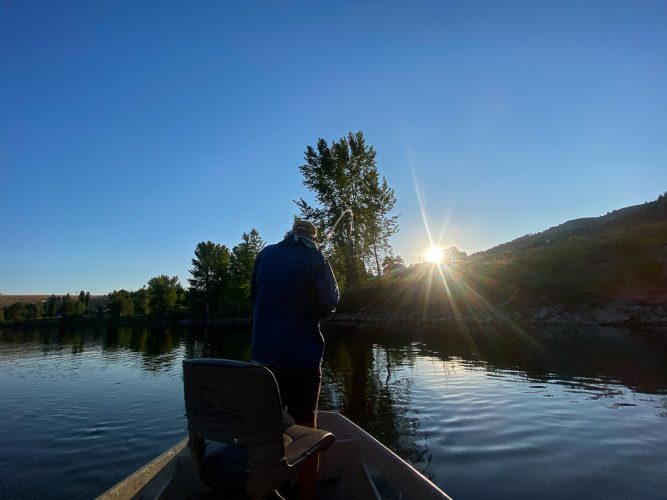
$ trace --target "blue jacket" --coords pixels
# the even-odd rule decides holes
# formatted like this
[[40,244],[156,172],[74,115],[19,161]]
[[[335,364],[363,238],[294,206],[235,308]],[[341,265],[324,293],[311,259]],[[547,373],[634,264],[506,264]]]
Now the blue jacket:
[[323,357],[324,343],[319,326],[319,319],[334,312],[339,296],[338,286],[328,261],[312,242],[289,233],[283,241],[266,247],[258,254],[254,266],[251,285],[251,296],[253,303],[252,360],[263,364],[277,366],[319,366]]

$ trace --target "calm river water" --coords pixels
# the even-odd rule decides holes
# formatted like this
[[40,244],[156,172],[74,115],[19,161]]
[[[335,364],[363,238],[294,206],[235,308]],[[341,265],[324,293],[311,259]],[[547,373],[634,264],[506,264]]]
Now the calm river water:
[[[321,407],[341,411],[418,468],[453,497],[464,499],[513,498],[665,498],[667,487],[667,350],[627,332],[612,329],[570,330],[524,334],[493,331],[473,332],[445,326],[431,329],[332,329],[328,330]],[[0,329],[0,498],[89,498],[95,496],[179,440],[185,433],[181,359],[196,357],[222,357],[246,360],[249,356],[249,330],[242,328],[211,327],[207,329],[139,328],[13,331]]]

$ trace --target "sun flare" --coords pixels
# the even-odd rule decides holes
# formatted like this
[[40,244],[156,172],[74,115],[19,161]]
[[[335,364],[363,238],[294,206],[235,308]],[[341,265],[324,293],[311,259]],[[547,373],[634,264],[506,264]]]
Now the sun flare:
[[427,262],[432,263],[442,263],[444,259],[444,251],[442,247],[436,246],[431,246],[426,250],[425,254],[425,258]]

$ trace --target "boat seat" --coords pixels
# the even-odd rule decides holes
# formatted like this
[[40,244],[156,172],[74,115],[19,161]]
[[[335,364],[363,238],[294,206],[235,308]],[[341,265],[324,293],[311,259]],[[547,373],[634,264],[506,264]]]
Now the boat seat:
[[183,361],[185,406],[190,438],[189,445],[199,469],[201,480],[215,490],[230,496],[248,496],[260,499],[271,494],[296,474],[306,458],[328,448],[336,438],[329,432],[284,422],[277,381],[269,369],[260,365],[231,360],[202,358]]

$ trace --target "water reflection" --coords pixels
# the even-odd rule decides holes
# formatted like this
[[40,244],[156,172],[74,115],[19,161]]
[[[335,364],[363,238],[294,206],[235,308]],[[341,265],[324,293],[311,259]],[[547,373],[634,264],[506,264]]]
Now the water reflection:
[[[587,441],[606,440],[607,434],[591,437],[586,427],[598,425],[609,434],[635,431],[640,439],[646,431],[622,422],[606,422],[611,417],[603,411],[643,406],[634,418],[640,419],[665,415],[666,398],[659,396],[667,392],[667,367],[664,344],[657,344],[632,332],[608,328],[560,329],[536,333],[530,337],[486,329],[460,329],[455,326],[423,328],[409,332],[399,328],[347,329],[329,329],[325,362],[325,380],[322,397],[324,405],[341,411],[452,493],[455,481],[452,475],[454,459],[464,462],[453,445],[460,439],[468,444],[461,452],[465,456],[475,449],[480,450],[469,465],[479,470],[497,468],[495,452],[525,452],[526,460],[531,446],[540,446],[542,459],[547,462],[552,454],[560,453],[566,436],[553,415],[569,421],[578,442],[567,444],[579,452],[595,448]],[[576,470],[576,453],[554,468],[564,473]],[[637,402],[628,390],[655,395]],[[588,406],[585,401],[608,400],[604,408]],[[613,453],[616,449],[610,441],[599,453]],[[447,426],[459,429],[448,442]],[[626,448],[643,449],[643,444],[637,440]],[[425,359],[432,376],[426,377]],[[534,400],[538,398],[554,398],[552,402]],[[474,377],[479,373],[488,383]],[[607,492],[604,482],[599,488]],[[532,439],[533,445],[523,449]],[[460,470],[466,476],[470,471]]]
[[386,346],[371,343],[368,339],[358,335],[347,335],[341,332],[329,336],[323,369],[323,385],[320,407],[339,411],[361,425],[370,433],[401,456],[413,463],[422,462],[427,452],[426,446],[420,445],[415,438],[419,419],[410,414],[410,396],[413,380],[408,378],[392,379],[391,366],[409,366],[414,363],[416,353],[408,346],[390,349]]
[[[537,382],[551,381],[586,390],[586,380],[594,378],[621,384],[639,392],[667,393],[667,342],[658,342],[635,335],[631,331],[612,328],[564,328],[538,332],[528,337],[488,329],[462,330],[455,324],[450,326],[413,328],[379,327],[365,329],[329,327],[325,332],[327,347],[325,358],[325,371],[332,385],[344,392],[338,395],[328,394],[333,405],[357,415],[369,404],[368,395],[379,395],[390,386],[392,367],[412,366],[419,355],[442,359],[445,370],[447,361],[458,358],[483,367],[490,374],[499,371],[510,370],[522,372],[527,379]],[[20,356],[22,346],[40,346],[44,355],[68,350],[73,355],[83,355],[87,347],[101,344],[103,352],[109,355],[126,349],[143,355],[145,369],[156,372],[181,360],[180,349],[184,350],[185,357],[221,357],[244,360],[250,359],[249,330],[245,327],[226,327],[214,326],[191,328],[144,326],[139,327],[91,328],[38,328],[31,330],[0,330],[0,346]],[[592,391],[599,392],[601,387],[591,387]]]
[[[649,475],[658,462],[667,458],[665,433],[648,441],[646,436],[667,424],[667,348],[661,343],[630,331],[608,328],[550,330],[530,334],[500,331],[491,328],[462,328],[457,325],[424,328],[328,328],[320,408],[339,410],[455,495],[463,491],[466,497],[511,496],[540,488],[536,478],[545,478],[562,488],[583,488],[574,478],[582,456],[596,465],[595,472],[586,468],[588,476],[622,468],[617,477]],[[93,496],[175,441],[184,430],[180,363],[183,358],[214,357],[249,360],[250,338],[248,327],[142,327],[0,330],[0,390],[7,404],[0,411],[4,427],[0,433],[7,450],[30,449],[25,440],[13,442],[14,436],[49,436],[51,427],[61,438],[57,453],[67,457],[40,486],[36,483],[28,493],[17,494],[17,485],[0,483],[0,496],[43,496],[59,480],[68,496]],[[15,477],[22,468],[39,466],[54,450],[16,458],[0,450],[0,477]],[[76,476],[92,442],[80,448],[66,449],[73,441],[94,439],[94,445],[108,448],[97,458],[106,470],[89,478]],[[482,471],[490,483],[502,481],[508,485],[468,494]],[[143,446],[128,446],[132,427],[143,421]],[[645,480],[645,496],[666,486],[667,481]],[[95,411],[77,399],[82,394],[100,406],[103,393],[105,408]],[[558,483],[558,475],[571,478],[567,484]],[[621,438],[624,457],[616,456]],[[600,486],[602,493],[611,493],[611,486]]]
[[144,369],[150,372],[158,372],[172,369],[181,359],[179,351],[181,340],[179,333],[168,327],[142,327],[124,328],[112,327],[107,330],[102,342],[104,352],[113,353],[119,350],[130,350],[134,352],[141,353]]
[[188,330],[184,338],[187,358],[192,358],[207,357],[233,359],[245,361],[249,361],[251,356],[250,345],[250,330],[246,327],[205,327],[193,328]]
[[522,372],[527,379],[537,381],[558,381],[576,386],[580,379],[586,380],[594,378],[621,384],[639,392],[660,393],[667,392],[667,338],[661,342],[643,337],[629,330],[597,327],[583,328],[561,328],[535,332],[529,336],[496,330],[490,327],[464,330],[455,324],[441,327],[422,327],[408,331],[394,327],[363,330],[349,329],[330,330],[328,349],[334,349],[337,342],[343,342],[355,349],[368,350],[377,344],[389,352],[397,365],[413,362],[416,356],[436,357],[446,362],[456,357],[482,367],[489,373],[508,370]]

